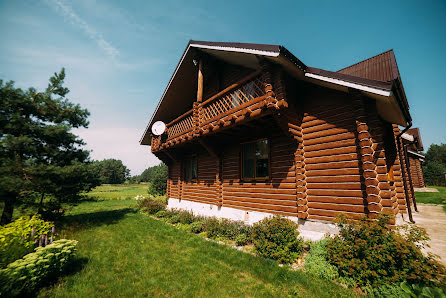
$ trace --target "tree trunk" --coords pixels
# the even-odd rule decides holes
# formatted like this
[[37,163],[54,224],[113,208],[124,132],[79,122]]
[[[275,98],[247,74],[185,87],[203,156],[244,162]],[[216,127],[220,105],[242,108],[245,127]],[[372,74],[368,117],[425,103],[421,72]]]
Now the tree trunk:
[[14,201],[15,201],[13,197],[6,197],[4,203],[4,207],[1,218],[0,223],[0,225],[5,225],[11,222],[12,220],[13,211],[14,207]]

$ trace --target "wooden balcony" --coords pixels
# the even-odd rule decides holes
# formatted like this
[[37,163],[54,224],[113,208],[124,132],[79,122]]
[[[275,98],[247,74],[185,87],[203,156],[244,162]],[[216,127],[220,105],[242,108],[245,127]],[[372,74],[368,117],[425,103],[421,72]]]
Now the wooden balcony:
[[257,117],[264,113],[269,113],[282,107],[287,107],[285,100],[278,101],[275,97],[271,84],[267,82],[266,78],[262,75],[261,71],[257,71],[202,102],[194,102],[192,109],[181,115],[166,125],[167,136],[152,137],[152,152],[156,152],[199,137],[203,135],[211,133],[251,118]]

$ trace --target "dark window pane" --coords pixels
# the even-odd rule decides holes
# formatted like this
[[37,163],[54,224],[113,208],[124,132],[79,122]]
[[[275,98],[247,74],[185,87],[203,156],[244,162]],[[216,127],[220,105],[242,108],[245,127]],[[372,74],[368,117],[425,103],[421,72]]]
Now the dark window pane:
[[263,140],[256,143],[256,159],[268,159],[268,140]]
[[191,172],[190,161],[188,158],[185,162],[185,180],[190,180],[191,178]]
[[268,159],[257,159],[256,162],[256,177],[267,177],[269,176],[268,165]]
[[242,151],[243,167],[242,169],[244,178],[254,178],[254,171],[255,167],[254,162],[254,155],[255,143],[247,143],[249,144],[244,144],[242,147]]
[[197,158],[195,157],[196,158],[192,158],[191,163],[192,163],[191,167],[192,169],[191,173],[192,179],[197,179]]

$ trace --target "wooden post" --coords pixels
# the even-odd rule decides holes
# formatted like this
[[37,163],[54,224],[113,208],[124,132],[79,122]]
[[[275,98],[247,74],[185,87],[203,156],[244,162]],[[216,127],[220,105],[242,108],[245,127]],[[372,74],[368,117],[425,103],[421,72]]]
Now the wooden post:
[[198,85],[197,92],[197,102],[201,103],[202,102],[203,92],[203,77],[202,64],[202,59],[200,59],[198,65],[198,78],[197,87]]

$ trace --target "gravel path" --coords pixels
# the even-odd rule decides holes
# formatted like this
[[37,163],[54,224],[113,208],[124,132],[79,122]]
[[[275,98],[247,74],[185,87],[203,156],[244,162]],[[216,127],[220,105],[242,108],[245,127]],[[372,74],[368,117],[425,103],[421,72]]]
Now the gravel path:
[[414,212],[413,215],[414,220],[417,225],[426,229],[431,239],[430,243],[431,247],[426,250],[441,257],[441,261],[446,265],[446,212],[444,212],[441,205],[422,204],[418,203],[418,212]]

